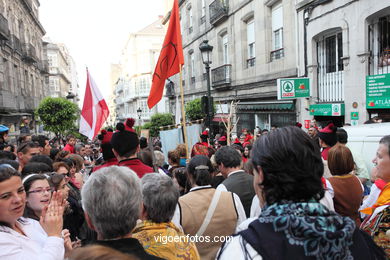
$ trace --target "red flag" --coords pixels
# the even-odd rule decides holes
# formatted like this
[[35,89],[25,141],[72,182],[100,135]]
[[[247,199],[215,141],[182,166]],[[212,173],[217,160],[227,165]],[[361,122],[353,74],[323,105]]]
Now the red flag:
[[181,36],[180,21],[178,4],[178,0],[174,0],[173,8],[172,9],[168,28],[158,61],[157,62],[153,76],[151,90],[148,99],[148,106],[150,109],[154,106],[160,101],[162,97],[166,79],[176,74],[180,71],[180,67],[184,64],[184,60]]
[[108,117],[109,115],[109,110],[107,105],[103,97],[92,78],[87,69],[87,80],[85,93],[83,107],[81,112],[80,123],[80,128],[79,132],[86,136],[92,140],[97,134]]

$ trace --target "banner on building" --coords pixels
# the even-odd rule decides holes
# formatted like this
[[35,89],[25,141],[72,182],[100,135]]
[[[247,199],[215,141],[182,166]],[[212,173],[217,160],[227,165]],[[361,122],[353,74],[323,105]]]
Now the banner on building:
[[366,76],[366,109],[390,109],[390,73],[386,74],[382,74],[370,76]]
[[304,98],[310,97],[310,79],[308,78],[282,78],[284,79],[279,79],[277,80],[277,84],[278,100]]

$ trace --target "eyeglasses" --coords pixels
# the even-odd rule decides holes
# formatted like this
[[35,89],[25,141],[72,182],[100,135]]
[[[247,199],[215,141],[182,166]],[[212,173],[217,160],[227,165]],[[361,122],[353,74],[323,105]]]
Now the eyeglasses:
[[27,192],[28,194],[35,193],[40,194],[44,194],[45,192],[50,193],[54,190],[50,187],[46,188],[42,188],[34,190],[29,191]]

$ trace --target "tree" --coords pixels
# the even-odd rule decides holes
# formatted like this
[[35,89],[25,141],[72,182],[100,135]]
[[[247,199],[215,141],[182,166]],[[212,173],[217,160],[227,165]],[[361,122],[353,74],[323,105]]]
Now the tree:
[[40,119],[44,126],[45,130],[53,132],[57,138],[62,138],[65,134],[73,129],[78,128],[75,126],[75,122],[79,117],[80,112],[77,105],[63,98],[59,98],[45,97],[41,102],[35,112]]
[[155,137],[159,135],[159,128],[163,126],[173,125],[174,124],[174,120],[172,114],[168,113],[156,113],[158,114],[154,114],[151,118],[150,127],[150,136]]
[[185,105],[185,109],[186,117],[190,120],[188,121],[192,121],[205,118],[206,116],[206,115],[202,110],[201,101],[200,97],[189,102]]

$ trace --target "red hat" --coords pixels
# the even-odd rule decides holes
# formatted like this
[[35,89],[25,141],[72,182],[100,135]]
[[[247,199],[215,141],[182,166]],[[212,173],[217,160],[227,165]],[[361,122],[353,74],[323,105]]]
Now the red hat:
[[296,125],[297,127],[301,128],[302,126],[303,125],[299,122],[297,122]]
[[227,141],[226,136],[221,136],[223,137],[220,137],[218,141],[222,142],[226,142]]
[[204,136],[208,136],[208,131],[206,130],[202,132],[201,135]]
[[337,128],[333,123],[329,123],[325,128],[321,129],[318,133],[318,137],[324,141],[327,145],[332,146],[336,144],[337,142],[337,133],[336,135]]
[[132,118],[128,118],[128,120],[127,118],[124,124],[125,125],[125,129],[126,131],[135,132],[135,130],[133,128],[135,121],[136,120]]
[[236,144],[240,144],[240,142],[238,138],[236,138],[234,142]]
[[110,143],[113,133],[114,132],[109,132],[105,130],[101,130],[101,134],[98,137],[99,140],[101,140],[101,144],[103,144]]

